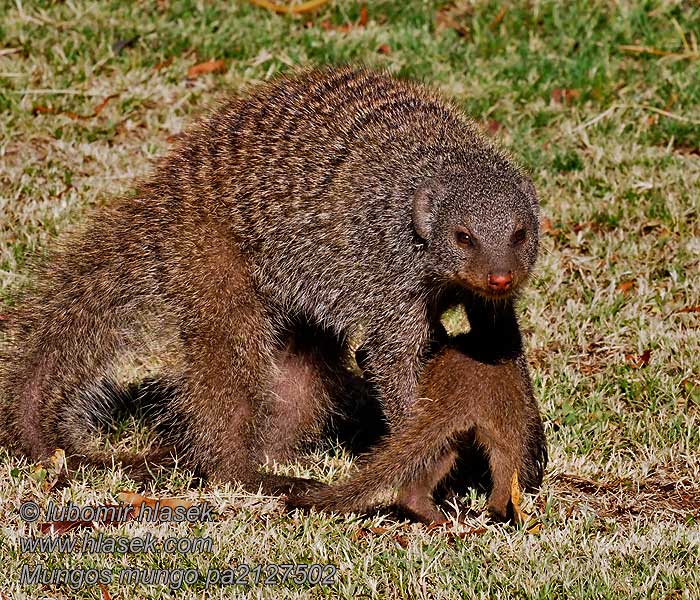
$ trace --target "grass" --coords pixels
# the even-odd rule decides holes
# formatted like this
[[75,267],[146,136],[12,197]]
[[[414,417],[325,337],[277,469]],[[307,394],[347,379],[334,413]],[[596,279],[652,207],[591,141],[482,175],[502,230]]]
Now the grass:
[[[113,503],[116,493],[133,486],[120,469],[84,472],[59,491],[47,491],[30,464],[0,454],[0,596],[10,598],[96,598],[100,589],[18,585],[20,566],[38,561],[54,568],[221,568],[238,563],[333,563],[339,568],[336,585],[232,588],[197,584],[172,592],[165,586],[106,586],[113,598],[228,597],[271,598],[511,598],[690,598],[700,596],[700,312],[700,244],[700,8],[693,2],[574,1],[372,2],[365,27],[360,25],[361,3],[331,1],[311,16],[282,17],[243,2],[87,2],[0,2],[0,301],[10,303],[25,280],[25,260],[79,220],[85,210],[127,190],[169,146],[169,139],[222,94],[238,91],[298,65],[362,62],[436,85],[488,128],[533,173],[543,206],[543,245],[537,274],[521,305],[537,396],[545,415],[551,460],[542,492],[525,503],[544,525],[538,534],[474,520],[475,533],[458,536],[377,516],[369,519],[284,513],[277,499],[245,494],[231,486],[190,487],[187,473],[177,470],[161,477],[151,492],[159,496],[182,495],[213,504],[219,516],[213,523],[153,525],[130,523],[106,530],[110,535],[211,536],[214,553],[118,555],[85,553],[29,555],[20,551],[17,538],[32,530],[16,513],[21,500],[87,503]],[[317,453],[310,474],[334,478],[349,468],[347,456]],[[227,71],[187,79],[188,67],[208,59],[224,59]],[[475,494],[464,501],[481,511],[484,498]]]

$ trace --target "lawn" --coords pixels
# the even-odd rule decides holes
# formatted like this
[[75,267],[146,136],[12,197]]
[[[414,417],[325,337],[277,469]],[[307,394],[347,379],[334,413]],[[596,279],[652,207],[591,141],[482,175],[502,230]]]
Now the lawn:
[[[700,5],[690,1],[423,1],[327,2],[302,15],[277,14],[248,2],[153,0],[122,2],[0,0],[0,336],[4,303],[15,303],[27,275],[27,259],[50,245],[52,239],[79,223],[85,211],[129,190],[190,122],[220,98],[300,66],[359,62],[432,84],[458,103],[532,174],[542,202],[542,243],[537,272],[519,305],[537,394],[545,419],[551,459],[541,493],[523,500],[540,525],[522,528],[492,524],[478,515],[448,530],[405,523],[389,516],[353,517],[285,512],[277,498],[246,494],[234,486],[194,485],[186,470],[165,473],[147,492],[154,497],[182,497],[212,506],[216,517],[207,522],[154,524],[132,522],[99,528],[106,536],[210,538],[213,546],[205,552],[153,553],[29,552],[20,541],[38,528],[19,519],[21,501],[111,505],[119,492],[136,487],[122,470],[82,470],[65,485],[51,488],[53,473],[0,453],[0,598],[463,598],[700,598],[700,105]],[[334,585],[205,585],[205,572],[243,563],[332,563],[337,569]],[[114,569],[113,581],[79,588],[19,585],[21,566],[40,563],[48,569]],[[171,570],[194,569],[201,575],[195,583],[182,586],[119,584],[118,573],[125,568]],[[350,471],[351,457],[337,451],[315,453],[309,463],[287,468],[329,480]],[[481,513],[485,496],[475,493],[462,501]],[[84,529],[62,537],[83,539]]]

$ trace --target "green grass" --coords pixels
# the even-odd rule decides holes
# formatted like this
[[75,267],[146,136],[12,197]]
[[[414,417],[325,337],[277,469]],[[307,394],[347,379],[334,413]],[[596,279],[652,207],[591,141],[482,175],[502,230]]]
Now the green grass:
[[[285,513],[277,499],[244,494],[232,486],[189,488],[187,474],[178,470],[158,480],[154,495],[182,494],[214,504],[218,520],[201,526],[128,524],[105,531],[113,535],[202,535],[215,539],[212,555],[29,555],[21,553],[16,539],[32,530],[16,513],[21,500],[113,503],[116,492],[133,486],[120,469],[86,472],[60,491],[46,492],[27,464],[0,454],[0,598],[97,598],[99,588],[20,587],[17,581],[21,565],[38,560],[55,567],[207,568],[245,562],[330,562],[338,566],[338,583],[332,587],[295,586],[203,589],[201,583],[175,593],[162,586],[107,586],[113,598],[225,597],[506,598],[690,598],[700,596],[700,312],[678,312],[700,304],[700,7],[694,2],[573,1],[369,2],[367,26],[333,29],[358,20],[360,3],[332,1],[311,16],[293,18],[275,15],[244,2],[11,2],[0,0],[0,277],[0,301],[11,303],[25,279],[27,257],[79,221],[84,210],[127,191],[168,148],[168,140],[215,100],[299,65],[360,62],[435,84],[480,122],[500,125],[495,137],[534,174],[547,225],[537,274],[521,305],[537,395],[546,419],[551,461],[542,492],[525,503],[544,523],[540,534],[488,524],[485,532],[461,537],[380,517],[367,519]],[[334,478],[348,470],[348,458],[318,453],[307,473]],[[186,79],[187,67],[207,59],[225,59],[227,72]],[[116,94],[97,116],[73,120],[67,113],[88,116],[111,94]],[[484,509],[482,495],[465,499],[473,509]],[[646,350],[652,351],[646,367],[632,364]],[[621,46],[653,49],[670,55],[624,50]],[[441,25],[449,17],[462,33]],[[120,40],[133,42],[117,52],[112,49]]]

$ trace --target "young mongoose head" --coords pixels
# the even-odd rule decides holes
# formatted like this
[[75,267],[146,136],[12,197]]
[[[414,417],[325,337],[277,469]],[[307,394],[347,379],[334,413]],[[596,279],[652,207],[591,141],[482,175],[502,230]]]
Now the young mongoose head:
[[470,155],[443,174],[422,183],[415,193],[413,201],[413,221],[416,232],[425,244],[431,276],[445,284],[457,284],[487,298],[502,298],[516,292],[528,278],[536,260],[538,243],[538,202],[532,183],[505,159],[493,153]]

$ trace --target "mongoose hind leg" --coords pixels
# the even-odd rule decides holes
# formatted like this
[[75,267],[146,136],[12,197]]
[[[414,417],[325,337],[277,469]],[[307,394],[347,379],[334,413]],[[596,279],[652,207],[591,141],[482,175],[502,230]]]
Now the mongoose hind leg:
[[54,252],[52,264],[37,267],[36,281],[24,297],[22,304],[10,310],[7,335],[0,349],[0,397],[5,443],[36,460],[43,460],[57,448],[63,448],[68,456],[88,455],[100,461],[105,456],[93,446],[100,421],[109,418],[110,400],[103,395],[103,383],[112,377],[116,364],[126,355],[141,348],[141,329],[144,315],[158,311],[159,301],[157,288],[148,269],[132,270],[131,266],[144,260],[144,238],[149,237],[144,227],[130,226],[134,208],[118,203],[114,208],[102,212],[99,219],[90,221],[81,235],[75,236]]
[[275,353],[273,376],[266,398],[261,426],[262,451],[268,461],[284,462],[299,459],[303,450],[321,442],[331,420],[342,412],[348,396],[354,393],[353,383],[354,379],[347,367],[349,353],[346,342],[322,327],[300,322],[294,324],[290,331],[285,347]]
[[[231,241],[219,233],[220,238],[206,246],[193,245],[183,249],[179,257],[181,281],[176,277],[171,287],[179,292],[172,302],[181,312],[181,337],[184,355],[180,389],[174,401],[174,408],[185,420],[193,462],[201,468],[205,476],[222,481],[235,481],[254,491],[265,485],[264,476],[258,473],[258,466],[263,462],[262,445],[257,440],[257,421],[263,405],[265,392],[273,375],[276,329],[264,303],[258,295],[251,276],[239,251]],[[212,240],[218,232],[203,225],[202,236]]]

